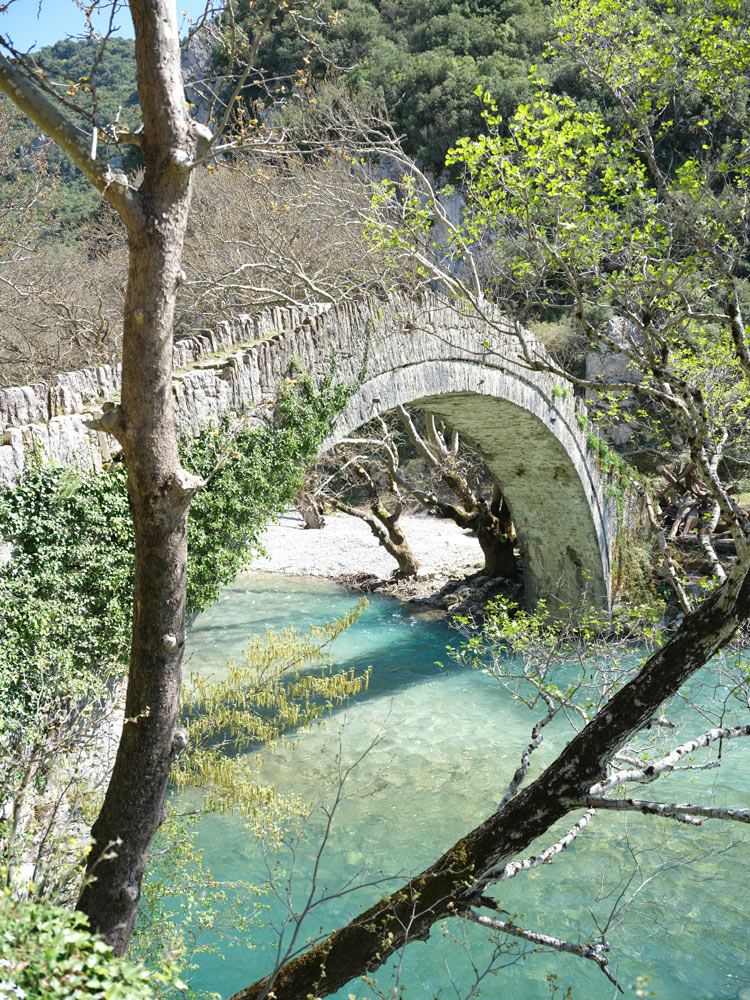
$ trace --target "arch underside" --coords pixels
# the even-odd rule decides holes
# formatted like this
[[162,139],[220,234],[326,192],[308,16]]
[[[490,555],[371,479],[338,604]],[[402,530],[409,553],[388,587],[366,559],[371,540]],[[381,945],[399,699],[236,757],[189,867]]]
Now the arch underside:
[[523,563],[527,601],[532,606],[543,598],[556,615],[584,600],[596,608],[609,609],[611,540],[608,536],[607,507],[581,428],[576,425],[574,409],[543,392],[531,382],[513,373],[458,360],[415,364],[368,379],[350,401],[322,450],[329,448],[369,420],[401,404],[414,405],[434,413],[459,432],[481,455],[507,500],[517,533]]

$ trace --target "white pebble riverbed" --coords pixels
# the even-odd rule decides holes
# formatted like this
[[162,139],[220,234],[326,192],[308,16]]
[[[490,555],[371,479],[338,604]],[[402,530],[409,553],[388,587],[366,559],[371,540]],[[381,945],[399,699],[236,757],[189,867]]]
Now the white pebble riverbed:
[[[377,541],[364,521],[347,515],[327,515],[323,529],[307,529],[296,511],[289,511],[267,529],[260,539],[267,555],[255,558],[249,568],[268,572],[336,578],[347,574],[364,573],[387,579],[396,568],[396,562]],[[420,576],[443,575],[463,570],[469,573],[482,565],[483,557],[475,534],[461,529],[452,522],[429,517],[405,516],[400,521],[408,541],[420,565]]]

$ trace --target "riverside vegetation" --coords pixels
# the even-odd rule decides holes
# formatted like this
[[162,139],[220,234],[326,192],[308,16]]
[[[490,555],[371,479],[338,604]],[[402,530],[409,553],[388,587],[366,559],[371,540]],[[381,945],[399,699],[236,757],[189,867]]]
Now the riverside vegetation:
[[[163,976],[111,961],[108,949],[87,931],[80,917],[50,904],[78,892],[86,827],[101,794],[88,775],[74,772],[69,761],[82,750],[95,751],[97,731],[111,712],[109,701],[125,670],[132,609],[133,539],[122,464],[96,475],[39,465],[18,484],[0,492],[1,534],[11,553],[0,570],[0,617],[4,638],[0,654],[0,686],[3,708],[0,742],[4,802],[0,831],[2,868],[0,957],[12,982],[29,996],[144,997],[160,983],[174,983],[176,971],[169,963]],[[183,444],[183,461],[208,481],[191,520],[188,609],[192,616],[216,599],[219,590],[251,559],[264,525],[290,505],[305,471],[349,391],[331,380],[317,387],[304,374],[281,390],[272,425],[252,428],[245,419],[232,427],[214,428]],[[246,669],[256,682],[255,706],[245,683],[240,717],[230,703],[230,685],[217,693],[202,685],[189,696],[213,712],[200,714],[193,723],[197,744],[229,724],[240,730],[236,742],[271,736],[315,718],[327,700],[334,704],[359,688],[364,678],[325,672],[313,681],[297,678],[298,669],[311,660],[322,663],[325,647],[353,618],[307,639],[286,635],[258,650]],[[250,787],[234,772],[232,789],[214,751],[204,748],[181,773],[183,781],[213,782],[212,802],[226,807],[236,801],[268,819],[272,791]]]
[[[386,282],[405,272],[415,281],[437,281],[481,312],[486,296],[545,317],[569,309],[586,338],[625,355],[639,379],[609,383],[561,367],[555,372],[580,389],[603,394],[607,417],[621,418],[625,393],[633,393],[660,417],[672,443],[689,455],[710,501],[709,518],[697,536],[712,571],[703,596],[687,593],[666,545],[666,574],[685,612],[682,621],[644,663],[620,666],[591,704],[575,705],[573,691],[531,676],[533,704],[577,719],[572,741],[539,778],[527,784],[528,760],[539,741],[539,725],[499,808],[422,873],[310,950],[239,992],[241,997],[324,995],[379,964],[442,919],[473,921],[505,934],[523,929],[479,910],[498,911],[489,889],[510,866],[533,867],[518,857],[572,812],[631,809],[686,824],[714,820],[747,822],[747,810],[709,804],[656,802],[609,794],[626,783],[648,783],[700,749],[720,747],[750,732],[723,711],[728,704],[747,714],[746,678],[729,684],[705,732],[694,731],[678,746],[660,744],[656,761],[649,733],[663,702],[682,688],[733,636],[750,611],[750,526],[725,470],[745,467],[746,442],[742,435],[750,361],[742,310],[747,298],[747,8],[742,2],[685,0],[678,8],[582,0],[561,4],[556,18],[561,58],[571,60],[597,98],[597,107],[552,92],[544,82],[507,126],[482,87],[487,133],[455,144],[449,166],[464,173],[470,211],[460,226],[450,223],[425,172],[413,163],[401,185],[382,184],[365,228]],[[53,105],[29,63],[0,57],[0,87],[56,139],[124,220],[131,238],[130,276],[123,313],[123,400],[109,417],[109,430],[123,442],[136,544],[115,566],[123,582],[133,570],[135,608],[127,720],[119,762],[93,836],[99,841],[81,903],[91,922],[123,953],[134,922],[143,868],[175,751],[185,741],[176,717],[186,587],[185,542],[187,506],[200,504],[199,477],[179,455],[165,394],[147,392],[147,385],[168,385],[176,286],[191,194],[190,177],[221,138],[231,105],[214,131],[188,120],[176,78],[177,41],[165,6],[132,0],[137,22],[136,55],[141,71],[142,140],[122,129],[116,142],[141,147],[145,169],[142,183],[117,172],[104,156],[92,159],[90,136],[70,127],[67,106]],[[35,749],[36,729],[58,740],[75,729],[48,718],[44,684],[60,676],[64,711],[80,709],[77,660],[47,639],[59,627],[86,648],[93,643],[89,620],[76,620],[74,601],[92,581],[85,567],[52,550],[52,564],[77,572],[78,588],[62,602],[53,571],[41,565],[40,579],[55,593],[36,593],[28,565],[40,570],[37,548],[55,542],[21,519],[17,531],[28,552],[5,567],[10,602],[28,586],[34,615],[17,619],[42,654],[36,665],[21,659],[2,665],[17,715],[29,712],[30,742],[15,760],[15,780],[22,790],[3,819],[11,847],[22,855],[23,795],[43,788],[52,773]],[[27,493],[30,513],[64,496],[94,498],[76,477],[39,472],[41,503]],[[130,612],[107,582],[100,603],[114,615],[109,651],[120,650]],[[252,4],[251,51],[256,56],[278,8]],[[113,526],[95,518],[94,535],[129,545],[122,495]],[[211,593],[234,562],[220,554],[190,597]],[[722,517],[736,547],[735,561],[722,560],[710,537]],[[89,940],[78,956],[63,952],[60,961],[94,969],[104,950]],[[605,935],[576,951],[608,973]],[[580,818],[548,850],[553,857],[589,823]],[[67,518],[77,559],[87,556],[78,525]],[[6,961],[36,989],[24,955]],[[435,245],[432,212],[448,232],[448,244]],[[144,787],[147,760],[163,784]],[[626,318],[624,336],[614,337],[609,319]],[[565,950],[566,943],[546,935],[543,944]],[[303,686],[289,698],[306,703],[309,693]],[[23,905],[3,901],[15,921]],[[259,462],[270,486],[278,473]],[[716,766],[719,753],[694,766]],[[44,894],[55,876],[30,891]],[[726,373],[721,386],[712,377],[717,368]],[[705,356],[719,359],[709,373]],[[530,368],[543,364],[530,352]]]

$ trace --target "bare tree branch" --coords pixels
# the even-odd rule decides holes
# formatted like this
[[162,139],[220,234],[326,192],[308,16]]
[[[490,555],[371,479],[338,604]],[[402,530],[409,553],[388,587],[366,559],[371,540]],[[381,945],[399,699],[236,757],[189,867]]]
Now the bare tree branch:
[[604,780],[593,785],[587,793],[595,798],[610,788],[630,782],[643,783],[650,783],[665,774],[674,771],[683,757],[715,742],[750,735],[750,724],[732,727],[715,728],[675,748],[668,754],[659,760],[640,768],[617,772]]
[[610,799],[593,795],[581,799],[580,804],[593,809],[606,809],[618,811],[632,811],[691,822],[695,825],[701,825],[703,819],[714,819],[746,823],[750,823],[750,810],[719,807],[709,807],[686,803],[674,804],[636,799]]
[[503,867],[497,877],[500,882],[511,878],[523,871],[527,871],[551,862],[555,856],[568,847],[586,827],[597,811],[593,807],[588,809],[567,833],[552,845],[538,854],[522,860],[511,862]]
[[615,985],[620,993],[625,993],[608,968],[608,958],[604,952],[608,950],[608,946],[602,943],[586,945],[582,945],[567,941],[544,934],[521,928],[511,922],[485,916],[471,909],[461,911],[461,916],[489,929],[496,930],[524,940],[536,945],[557,951],[572,954],[595,962],[608,979]]
[[91,158],[91,137],[69,120],[54,101],[35,85],[21,69],[0,52],[0,89],[30,118],[59,144],[81,170],[95,188],[117,207],[126,218],[140,218],[140,210],[136,193],[131,190],[124,174],[114,172],[109,164],[100,157]]

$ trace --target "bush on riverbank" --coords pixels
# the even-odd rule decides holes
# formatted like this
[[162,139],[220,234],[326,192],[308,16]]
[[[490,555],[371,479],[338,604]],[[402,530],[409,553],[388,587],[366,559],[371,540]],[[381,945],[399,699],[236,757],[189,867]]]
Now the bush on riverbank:
[[156,973],[141,966],[114,957],[110,948],[88,930],[83,914],[71,913],[60,907],[14,900],[7,892],[0,892],[0,996],[25,1000],[96,1000],[150,1000],[154,995],[154,986],[172,981],[178,985],[168,970]]
[[[132,612],[133,537],[128,508],[125,470],[117,464],[99,475],[37,465],[21,483],[0,492],[1,540],[11,546],[11,557],[0,569],[0,771],[0,786],[6,790],[0,805],[0,859],[7,863],[6,883],[20,885],[22,863],[39,862],[36,808],[73,727],[79,742],[88,738],[101,712],[81,713],[76,706],[106,702],[113,680],[125,672]],[[328,379],[318,387],[305,375],[284,386],[276,410],[274,423],[264,427],[210,430],[183,446],[183,462],[206,479],[206,487],[195,500],[189,523],[188,614],[193,614],[213,601],[222,585],[232,579],[258,547],[257,537],[267,522],[288,506],[335,413],[344,405],[348,392]],[[48,882],[53,899],[56,877]],[[51,808],[53,821],[60,804]]]

